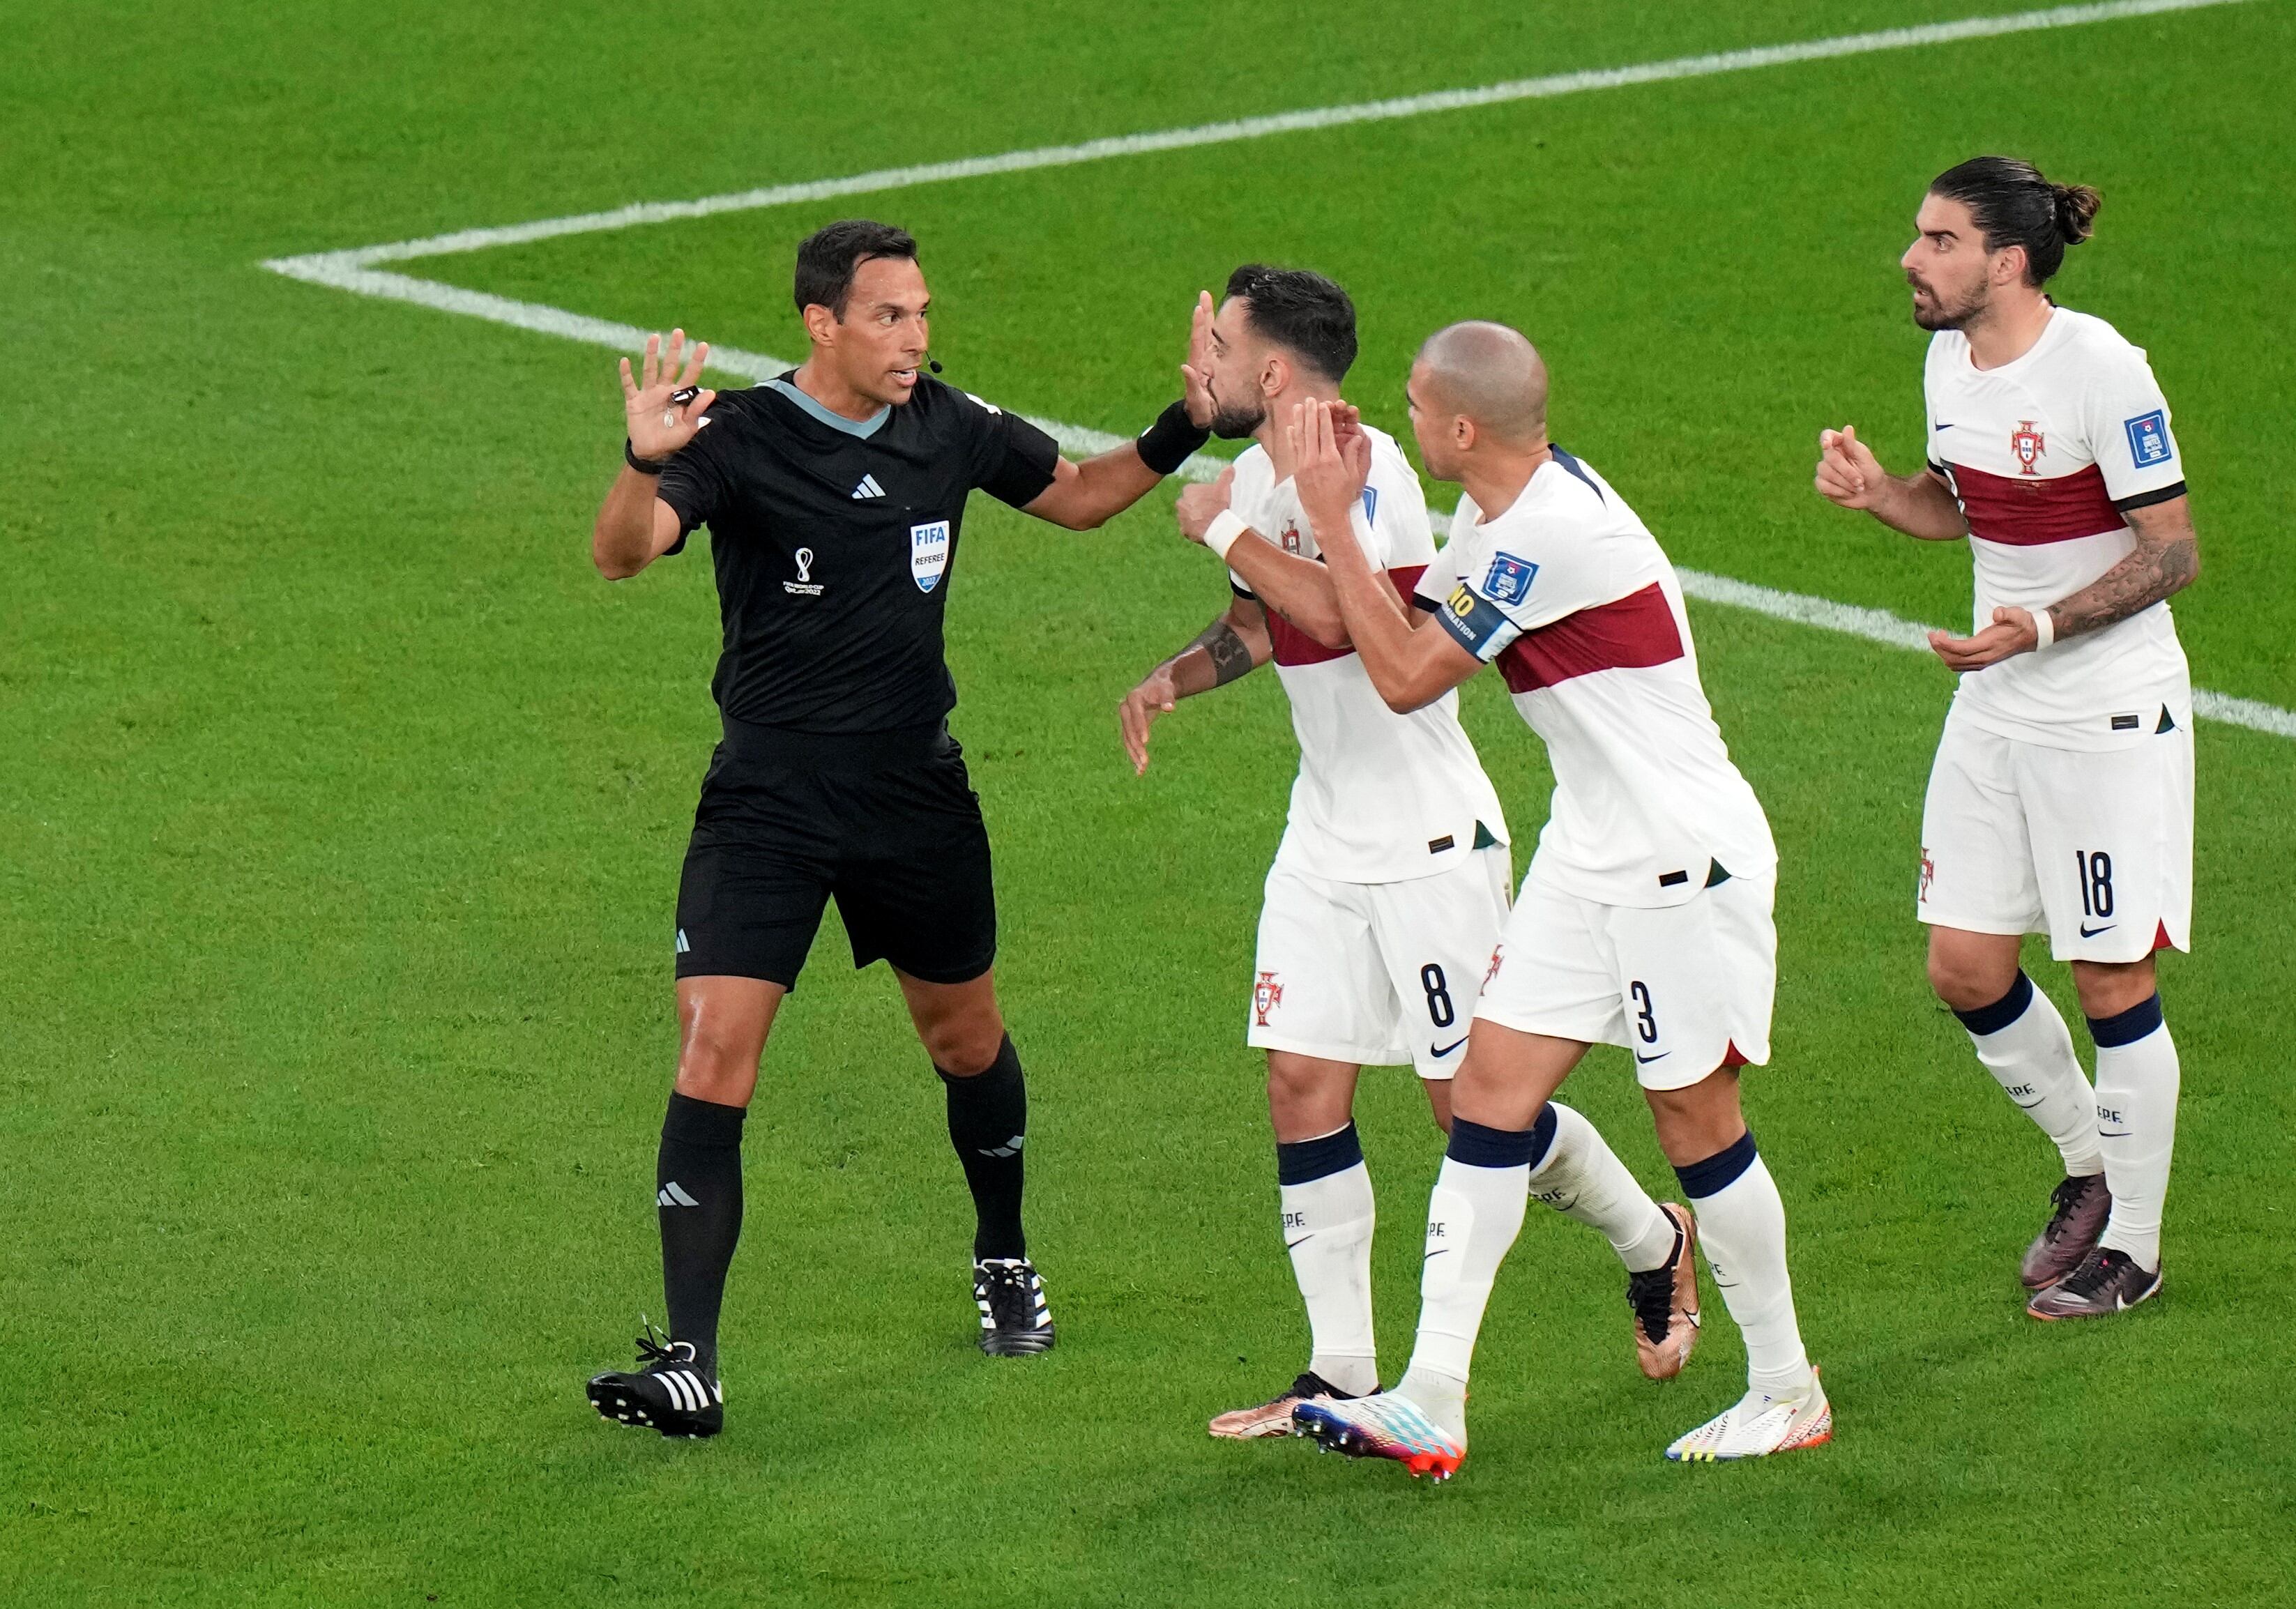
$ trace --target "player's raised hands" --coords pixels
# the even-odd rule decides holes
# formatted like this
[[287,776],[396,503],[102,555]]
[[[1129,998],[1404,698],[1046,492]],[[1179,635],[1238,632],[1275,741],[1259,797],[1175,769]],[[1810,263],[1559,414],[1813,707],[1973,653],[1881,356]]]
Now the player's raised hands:
[[1224,470],[1213,483],[1194,483],[1185,488],[1177,500],[1175,513],[1181,534],[1193,543],[1202,543],[1216,515],[1231,506],[1234,470],[1232,466]]
[[1957,673],[1975,671],[2038,646],[2038,632],[2031,612],[2022,608],[2005,606],[1994,609],[1993,623],[1968,638],[1956,637],[1939,629],[1929,633],[1929,644],[1947,666]]
[[1870,510],[1882,501],[1889,488],[1889,478],[1871,449],[1857,439],[1854,425],[1845,425],[1841,430],[1822,430],[1819,439],[1820,456],[1815,477],[1816,490],[1830,500],[1845,508]]
[[1188,417],[1199,428],[1210,428],[1217,409],[1210,387],[1215,307],[1210,292],[1201,291],[1193,314],[1187,359],[1179,368],[1184,381],[1184,399]]
[[619,372],[625,395],[627,426],[632,451],[642,459],[667,458],[686,446],[701,428],[700,421],[716,398],[715,390],[703,390],[682,403],[674,400],[675,393],[697,388],[709,348],[707,342],[698,342],[686,353],[683,329],[671,332],[666,354],[659,333],[649,337],[644,354],[642,375],[635,378],[630,359],[620,360]]
[[1294,483],[1320,546],[1328,548],[1337,541],[1352,540],[1349,512],[1367,482],[1371,457],[1369,439],[1359,428],[1341,429],[1335,410],[1355,411],[1346,406],[1309,398],[1295,406],[1286,430],[1293,468]]

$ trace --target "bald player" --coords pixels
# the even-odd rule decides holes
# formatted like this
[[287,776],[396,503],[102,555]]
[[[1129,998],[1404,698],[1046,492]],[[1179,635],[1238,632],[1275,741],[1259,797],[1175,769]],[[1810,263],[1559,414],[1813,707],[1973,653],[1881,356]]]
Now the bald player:
[[1556,783],[1548,817],[1480,996],[1453,1093],[1454,1125],[1429,1211],[1420,1326],[1411,1367],[1394,1391],[1360,1400],[1303,1402],[1293,1412],[1298,1431],[1350,1456],[1390,1457],[1442,1479],[1464,1457],[1468,1366],[1497,1269],[1522,1225],[1538,1115],[1594,1043],[1626,1047],[1749,1358],[1749,1391],[1740,1401],[1668,1447],[1669,1459],[1700,1461],[1760,1457],[1830,1440],[1831,1408],[1800,1342],[1787,1264],[1783,1203],[1741,1112],[1738,1068],[1767,1063],[1775,980],[1775,850],[1762,807],[1731,760],[1702,690],[1681,587],[1659,544],[1613,488],[1546,436],[1547,372],[1529,341],[1505,325],[1471,322],[1440,330],[1421,349],[1407,386],[1411,422],[1427,472],[1464,488],[1447,546],[1418,583],[1416,619],[1378,579],[1349,521],[1368,467],[1365,437],[1334,430],[1330,406],[1311,400],[1294,411],[1294,477],[1350,639],[1381,698],[1398,712],[1425,707],[1496,661],[1524,719],[1546,743]]

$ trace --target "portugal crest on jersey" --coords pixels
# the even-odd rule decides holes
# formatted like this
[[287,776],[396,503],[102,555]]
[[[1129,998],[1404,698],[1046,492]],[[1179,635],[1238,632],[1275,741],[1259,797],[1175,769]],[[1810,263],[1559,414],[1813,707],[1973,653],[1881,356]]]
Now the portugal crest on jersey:
[[1261,1027],[1268,1026],[1269,1014],[1280,1003],[1283,993],[1282,986],[1272,971],[1259,972],[1253,989],[1253,1003],[1256,1024]]
[[948,563],[952,544],[950,523],[947,521],[939,521],[910,527],[912,576],[921,592],[930,594],[939,583]]
[[2010,437],[2011,448],[2021,466],[2021,473],[2028,476],[2038,476],[2037,462],[2045,450],[2045,439],[2036,427],[2036,421],[2020,421],[2018,428]]

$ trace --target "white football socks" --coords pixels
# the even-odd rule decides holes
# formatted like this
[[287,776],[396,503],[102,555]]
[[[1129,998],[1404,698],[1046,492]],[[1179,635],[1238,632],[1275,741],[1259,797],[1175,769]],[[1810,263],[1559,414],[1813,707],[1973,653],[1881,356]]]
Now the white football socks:
[[1731,1317],[1742,1332],[1748,1357],[1750,1387],[1776,1395],[1791,1395],[1806,1387],[1812,1372],[1799,1334],[1786,1258],[1784,1212],[1777,1189],[1749,1133],[1727,1151],[1678,1171],[1695,1213],[1703,1250]]
[[2096,1045],[2095,1107],[2106,1178],[2112,1200],[2111,1217],[2098,1244],[2126,1252],[2148,1272],[2159,1269],[2161,1217],[2170,1170],[2181,1069],[2175,1044],[2163,1021],[2157,995],[2120,1016],[2088,1022]]
[[1587,1119],[1560,1102],[1550,1104],[1558,1121],[1546,1157],[1529,1175],[1529,1192],[1565,1215],[1603,1234],[1630,1273],[1662,1268],[1673,1254],[1677,1235],[1676,1226],[1639,1184]]
[[2086,1177],[2105,1170],[2100,1145],[2096,1099],[2079,1062],[2068,1028],[2054,1003],[2021,971],[2011,992],[1991,1006],[1956,1014],[1968,1030],[1978,1057],[2012,1099],[2057,1145],[2067,1176]]
[[[1375,1224],[1375,1203],[1369,1174],[1357,1148],[1353,1164],[1302,1183],[1280,1185],[1283,1233],[1309,1320],[1312,1352],[1309,1368],[1340,1391],[1364,1396],[1379,1387],[1371,1280],[1371,1252]],[[1353,1142],[1352,1128],[1340,1132]]]
[[1500,1264],[1520,1231],[1527,1210],[1529,1164],[1492,1167],[1470,1165],[1447,1154],[1430,1202],[1419,1327],[1410,1367],[1397,1388],[1447,1432],[1464,1440],[1465,1390],[1474,1344]]

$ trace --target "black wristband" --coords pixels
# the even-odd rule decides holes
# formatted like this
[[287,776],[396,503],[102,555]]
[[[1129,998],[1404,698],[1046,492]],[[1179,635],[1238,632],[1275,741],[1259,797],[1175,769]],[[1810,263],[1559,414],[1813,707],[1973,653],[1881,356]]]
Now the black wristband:
[[1188,416],[1185,400],[1172,403],[1136,440],[1136,448],[1144,463],[1160,475],[1168,475],[1178,470],[1187,458],[1204,447],[1210,438],[1210,429],[1195,425]]
[[669,459],[652,460],[642,459],[636,455],[630,439],[626,437],[625,445],[625,460],[630,468],[643,474],[658,477],[665,472],[670,463]]

